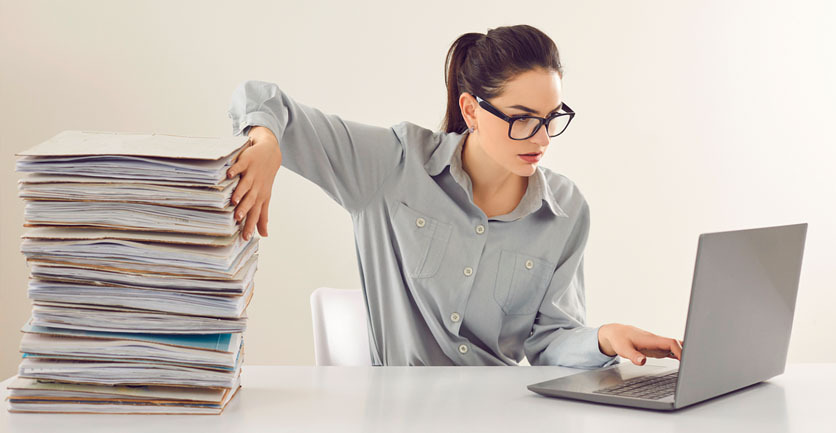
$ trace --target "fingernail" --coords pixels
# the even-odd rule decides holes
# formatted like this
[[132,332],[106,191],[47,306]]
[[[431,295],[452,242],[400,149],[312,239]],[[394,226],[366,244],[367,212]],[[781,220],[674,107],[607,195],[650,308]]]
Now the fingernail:
[[244,238],[245,240],[249,240],[249,239],[251,235],[248,231],[246,234],[245,232],[245,238]]
[[239,220],[240,222],[241,215],[240,211],[239,213],[236,213],[235,216],[236,220]]
[[639,364],[640,363],[644,362],[645,358],[643,357],[639,357],[638,360]]

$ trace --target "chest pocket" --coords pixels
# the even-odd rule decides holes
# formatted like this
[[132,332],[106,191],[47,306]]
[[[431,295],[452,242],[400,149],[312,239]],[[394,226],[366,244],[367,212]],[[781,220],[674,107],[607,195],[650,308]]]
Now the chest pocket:
[[452,230],[452,224],[443,222],[408,206],[402,202],[398,202],[393,217],[393,227],[403,259],[405,271],[411,278],[428,278],[436,275],[445,255]]
[[533,314],[538,310],[554,270],[556,264],[538,257],[510,250],[501,250],[494,289],[494,299],[506,315],[522,315]]

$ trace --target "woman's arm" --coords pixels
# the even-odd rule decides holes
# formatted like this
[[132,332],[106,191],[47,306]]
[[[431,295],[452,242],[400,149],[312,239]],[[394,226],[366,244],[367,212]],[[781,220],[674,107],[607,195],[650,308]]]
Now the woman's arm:
[[594,327],[586,327],[585,287],[583,269],[583,256],[589,233],[589,206],[584,200],[571,235],[567,242],[565,260],[559,263],[537,315],[531,334],[524,343],[524,350],[531,365],[559,365],[577,368],[600,368],[619,362],[617,356],[628,358],[637,365],[644,365],[644,356],[680,358],[681,354],[680,341],[658,336],[628,325],[610,324]]
[[275,84],[262,81],[250,80],[242,83],[234,90],[228,114],[233,122],[233,135],[249,134],[253,144],[241,154],[238,163],[229,169],[231,176],[241,174],[242,178],[232,197],[238,204],[235,211],[247,217],[243,235],[251,233],[257,220],[259,232],[266,236],[266,213],[274,178],[279,166],[286,167],[320,186],[329,196],[352,214],[364,208],[401,161],[403,146],[392,128],[379,127],[346,120],[294,101]]
[[569,237],[564,248],[565,252],[553,275],[546,293],[536,316],[531,335],[524,341],[524,351],[528,360],[531,365],[558,365],[576,368],[598,368],[620,362],[617,357],[604,354],[598,348],[599,327],[586,327],[586,313],[583,265],[583,256],[589,232],[589,207],[584,199]]

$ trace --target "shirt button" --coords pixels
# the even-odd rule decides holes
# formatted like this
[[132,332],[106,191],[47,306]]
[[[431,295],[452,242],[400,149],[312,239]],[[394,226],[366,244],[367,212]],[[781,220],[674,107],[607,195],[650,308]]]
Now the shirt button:
[[461,354],[466,354],[468,351],[469,350],[467,345],[463,344],[461,344],[458,349]]
[[450,315],[450,319],[454,322],[459,322],[460,318],[460,317],[459,313],[455,312],[454,312]]
[[419,227],[420,228],[425,226],[425,222],[424,218],[419,217],[418,219],[417,217],[416,223],[417,227]]
[[485,230],[485,228],[483,225],[479,224],[480,225],[477,225],[475,229],[477,234],[483,234]]
[[472,275],[473,271],[474,270],[470,267],[465,267],[463,271],[465,276],[469,276]]
[[525,263],[525,267],[528,269],[532,269],[534,265],[533,261],[531,260],[527,260]]

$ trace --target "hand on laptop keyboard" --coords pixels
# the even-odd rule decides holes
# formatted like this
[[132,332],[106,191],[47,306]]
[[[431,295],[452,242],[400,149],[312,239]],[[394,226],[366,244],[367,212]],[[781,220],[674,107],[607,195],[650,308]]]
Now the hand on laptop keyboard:
[[662,337],[657,335],[629,325],[613,323],[601,326],[598,333],[599,351],[608,356],[618,355],[631,360],[635,365],[645,365],[647,355],[656,358],[671,358],[679,360],[681,357],[683,341],[675,339]]

